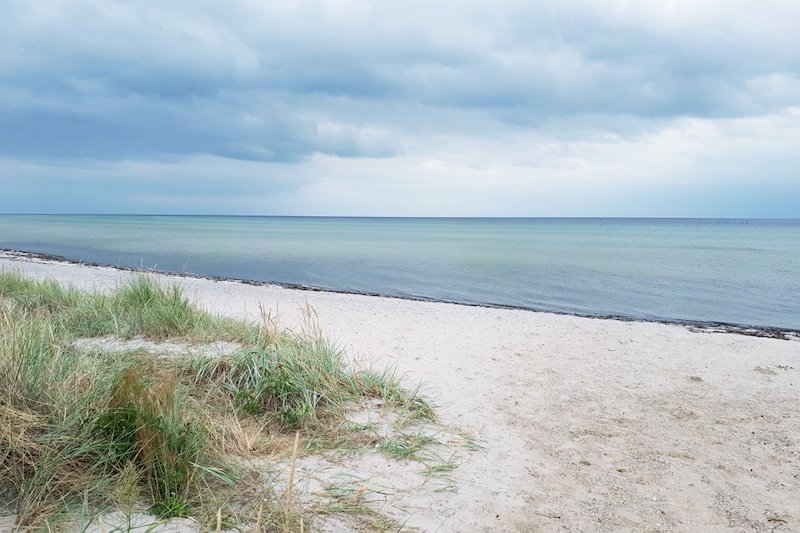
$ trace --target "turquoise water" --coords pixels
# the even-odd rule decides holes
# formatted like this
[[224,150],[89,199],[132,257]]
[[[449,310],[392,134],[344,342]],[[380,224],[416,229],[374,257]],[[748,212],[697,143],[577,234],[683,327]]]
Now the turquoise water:
[[0,247],[107,264],[311,286],[328,289],[424,298],[478,304],[492,304],[588,315],[612,315],[642,319],[716,322],[800,330],[800,220],[624,219],[432,219],[168,216],[58,216],[0,215]]

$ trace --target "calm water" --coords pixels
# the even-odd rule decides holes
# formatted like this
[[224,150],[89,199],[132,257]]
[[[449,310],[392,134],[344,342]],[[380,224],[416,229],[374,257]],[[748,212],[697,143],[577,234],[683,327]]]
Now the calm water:
[[331,289],[428,298],[468,303],[495,304],[590,315],[620,315],[633,318],[704,321],[800,329],[800,220],[544,219],[407,219],[247,217],[90,216],[5,216],[0,216],[0,247],[50,254],[108,264],[314,286]]

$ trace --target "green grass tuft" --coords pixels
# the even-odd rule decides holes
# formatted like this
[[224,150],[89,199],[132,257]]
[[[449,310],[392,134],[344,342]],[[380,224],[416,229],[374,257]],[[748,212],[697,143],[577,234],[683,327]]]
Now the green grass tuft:
[[192,368],[195,381],[214,383],[229,396],[232,402],[245,414],[266,414],[288,429],[316,428],[326,421],[341,418],[347,404],[360,399],[378,397],[391,406],[409,410],[414,417],[433,419],[433,410],[416,391],[407,392],[390,372],[354,371],[347,368],[342,352],[321,336],[310,337],[288,333],[264,336],[265,341],[256,348],[243,351],[226,358],[198,357],[193,363]]
[[454,454],[451,458],[443,462],[431,465],[426,467],[422,472],[426,477],[431,477],[448,473],[454,471],[457,466],[457,464],[454,459]]
[[378,445],[378,449],[388,456],[400,459],[415,460],[421,459],[420,454],[425,447],[429,445],[439,443],[435,438],[421,433],[411,434],[402,433],[385,440]]

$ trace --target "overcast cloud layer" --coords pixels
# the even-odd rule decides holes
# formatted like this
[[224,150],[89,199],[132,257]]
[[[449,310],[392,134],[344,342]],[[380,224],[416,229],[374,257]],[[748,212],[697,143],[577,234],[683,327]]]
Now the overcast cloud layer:
[[800,3],[795,0],[614,2],[446,1],[395,2],[177,1],[100,2],[0,0],[0,212],[51,212],[477,216],[699,216],[800,217]]

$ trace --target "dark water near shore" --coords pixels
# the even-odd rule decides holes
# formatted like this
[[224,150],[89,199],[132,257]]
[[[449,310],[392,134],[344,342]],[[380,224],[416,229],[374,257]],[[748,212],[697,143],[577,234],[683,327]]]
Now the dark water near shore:
[[766,327],[800,329],[800,220],[666,219],[439,219],[169,216],[62,216],[0,215],[0,247],[113,265],[313,286],[328,289],[434,299],[477,304],[492,304],[589,315],[615,315],[640,319],[719,322]]

